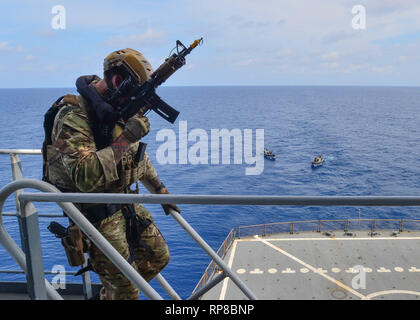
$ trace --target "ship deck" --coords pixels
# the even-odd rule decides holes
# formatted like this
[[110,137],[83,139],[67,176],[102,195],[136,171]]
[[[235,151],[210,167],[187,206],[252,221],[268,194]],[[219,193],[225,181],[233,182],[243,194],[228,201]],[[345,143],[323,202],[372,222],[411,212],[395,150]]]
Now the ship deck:
[[[373,237],[367,229],[346,234],[342,231],[327,233],[316,232],[280,233],[267,236],[255,236],[236,238],[223,259],[259,299],[272,300],[280,299],[320,300],[397,299],[420,299],[420,231],[403,231],[394,236],[392,230],[380,230]],[[203,300],[241,300],[247,298],[229,278],[226,278],[202,297]]]

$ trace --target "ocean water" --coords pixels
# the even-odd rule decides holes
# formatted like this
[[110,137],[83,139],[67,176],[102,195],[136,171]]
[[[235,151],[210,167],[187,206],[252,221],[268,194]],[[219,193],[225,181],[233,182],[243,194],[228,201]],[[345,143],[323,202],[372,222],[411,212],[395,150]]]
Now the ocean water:
[[[157,92],[181,113],[176,123],[171,125],[152,112],[148,115],[153,128],[144,141],[148,143],[147,150],[161,178],[172,194],[313,195],[383,195],[419,196],[420,186],[420,111],[420,88],[350,87],[163,87]],[[255,143],[255,129],[264,129],[264,144],[278,156],[276,161],[265,160],[262,175],[244,175],[248,164],[158,164],[155,152],[162,143],[156,140],[157,133],[164,128],[173,129],[178,138],[179,121],[187,121],[188,131],[196,128],[204,130],[210,136],[211,129],[252,129]],[[213,248],[217,249],[230,230],[239,226],[293,220],[357,218],[359,208],[349,207],[201,206],[193,205],[180,205],[184,217]],[[43,114],[58,97],[67,93],[75,93],[75,89],[0,89],[0,148],[40,148],[43,140]],[[199,280],[210,259],[171,217],[165,216],[159,205],[145,205],[152,213],[171,250],[171,262],[161,273],[183,298],[187,298]],[[40,218],[40,225],[45,270],[50,270],[56,264],[65,265],[68,271],[78,270],[67,266],[64,251],[59,241],[46,229],[49,219]],[[361,218],[420,218],[419,208],[362,207]],[[41,156],[21,155],[23,171],[25,178],[41,179],[42,164]],[[11,181],[10,158],[6,155],[0,155],[0,188]],[[20,245],[16,217],[3,217],[6,228],[16,241]],[[16,269],[17,265],[0,246],[0,269]],[[55,204],[35,203],[39,213],[57,213],[61,210]],[[325,164],[315,170],[311,168],[311,160],[320,153],[324,155]],[[23,275],[0,274],[0,280],[25,280]],[[15,212],[15,203],[12,196],[6,203],[4,212]],[[153,280],[154,287],[167,299],[165,294]],[[67,281],[72,282],[81,280],[68,275]],[[190,141],[188,147],[195,143]]]

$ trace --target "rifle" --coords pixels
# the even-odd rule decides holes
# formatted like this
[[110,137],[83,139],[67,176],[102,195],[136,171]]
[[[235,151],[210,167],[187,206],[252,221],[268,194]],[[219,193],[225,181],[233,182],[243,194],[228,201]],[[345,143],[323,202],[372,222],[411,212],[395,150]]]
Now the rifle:
[[179,69],[186,64],[185,58],[197,45],[202,43],[202,38],[195,40],[187,49],[178,39],[176,42],[176,46],[171,52],[176,49],[177,52],[168,57],[151,76],[149,80],[142,84],[133,85],[129,79],[125,80],[116,94],[123,96],[128,96],[130,101],[127,105],[120,110],[121,117],[126,121],[131,117],[138,113],[143,114],[148,110],[152,110],[160,116],[171,123],[174,123],[179,114],[180,113],[165,102],[156,94],[155,89],[163,83]]
[[[78,78],[76,82],[77,91],[91,102],[93,109],[98,121],[94,121],[94,133],[96,145],[99,150],[108,146],[112,136],[112,132],[118,120],[122,118],[126,121],[137,113],[142,116],[149,110],[153,110],[160,116],[171,123],[174,123],[180,113],[164,101],[156,94],[155,90],[186,63],[185,57],[198,45],[202,43],[203,38],[195,40],[187,49],[178,39],[175,46],[171,53],[176,49],[176,53],[170,54],[168,58],[160,65],[158,69],[151,74],[150,78],[142,84],[140,84],[132,80],[131,76],[127,77],[105,102],[89,84],[92,80],[100,78],[93,76],[83,76]],[[127,103],[118,110],[115,110],[109,103],[117,101],[122,97],[127,98]],[[142,143],[139,149],[139,154],[144,154],[145,144]]]

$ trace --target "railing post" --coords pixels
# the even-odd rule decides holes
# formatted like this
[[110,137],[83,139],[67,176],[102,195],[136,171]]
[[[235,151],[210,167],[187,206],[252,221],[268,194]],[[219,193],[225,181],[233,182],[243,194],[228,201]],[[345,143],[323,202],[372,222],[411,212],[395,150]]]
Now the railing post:
[[[90,273],[91,272],[87,271],[82,274],[83,288],[83,293],[85,300],[88,300],[93,297],[92,287],[91,282]],[[87,254],[85,254],[85,258],[86,260],[82,267],[86,267],[88,264],[88,259]]]
[[192,294],[188,299],[189,300],[195,300],[200,298],[200,297],[211,289],[219,283],[226,278],[226,277],[225,273],[222,273],[216,276],[204,286]]
[[159,283],[161,286],[168,294],[173,300],[181,300],[180,296],[176,293],[176,292],[170,285],[163,276],[159,273],[159,274],[155,276],[155,278]]
[[371,233],[375,232],[376,226],[376,220],[375,218],[372,222],[371,231]]
[[231,270],[227,265],[217,254],[201,237],[186,221],[179,213],[171,209],[170,209],[169,213],[181,226],[196,242],[215,262],[225,273],[239,288],[248,298],[252,300],[256,300],[257,298],[243,282],[236,273]]
[[22,225],[22,235],[21,233],[23,250],[26,257],[26,276],[27,280],[29,297],[33,300],[47,300],[47,295],[45,281],[45,277],[42,256],[42,252],[37,212],[27,212],[28,203],[21,201],[20,204],[21,219]]
[[[43,268],[41,246],[37,212],[34,206],[31,202],[20,204],[19,197],[18,197],[24,190],[16,190],[15,195],[16,208],[22,248],[26,256],[26,261],[27,271],[26,275],[28,288],[29,297],[32,299],[47,299],[44,270]],[[13,180],[15,181],[23,179],[23,175],[21,161],[17,154],[10,153],[11,167]]]
[[[11,167],[13,180],[15,181],[23,179],[23,175],[21,162],[20,158],[18,154],[10,153]],[[90,276],[90,272],[86,272],[82,275],[83,285],[83,291],[85,299],[89,299],[93,296],[91,283]],[[21,244],[24,248],[24,242],[22,234],[24,234],[23,230],[21,212],[18,195],[24,191],[22,190],[17,190],[15,193],[16,208],[17,214],[18,223],[21,237]],[[32,213],[36,213],[36,209],[30,201],[26,206],[26,214]]]
[[[13,180],[15,181],[23,179],[23,174],[22,170],[21,161],[18,155],[16,154],[11,153],[10,155],[12,174]],[[15,193],[16,208],[19,228],[20,232],[20,235],[22,235],[22,230],[21,211],[18,194],[22,194],[23,190],[17,190]],[[30,213],[34,213],[37,211],[32,203],[28,203],[26,209],[28,214]],[[23,247],[23,241],[21,237],[21,244]]]
[[[12,172],[12,176],[14,181],[19,180],[23,178],[23,176],[20,158],[17,154],[10,154],[11,166]],[[18,189],[15,193],[16,209],[18,213],[20,212],[20,208],[19,204],[18,195],[23,191]]]

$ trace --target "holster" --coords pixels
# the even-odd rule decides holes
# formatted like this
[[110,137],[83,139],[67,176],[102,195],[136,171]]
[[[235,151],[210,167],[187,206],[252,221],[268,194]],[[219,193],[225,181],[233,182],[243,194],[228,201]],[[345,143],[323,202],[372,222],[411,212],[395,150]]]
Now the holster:
[[83,239],[83,235],[81,231],[77,225],[72,225],[68,227],[68,235],[61,239],[62,244],[65,249],[66,255],[70,266],[79,266],[85,264],[85,256],[84,254],[87,250],[85,241]]

